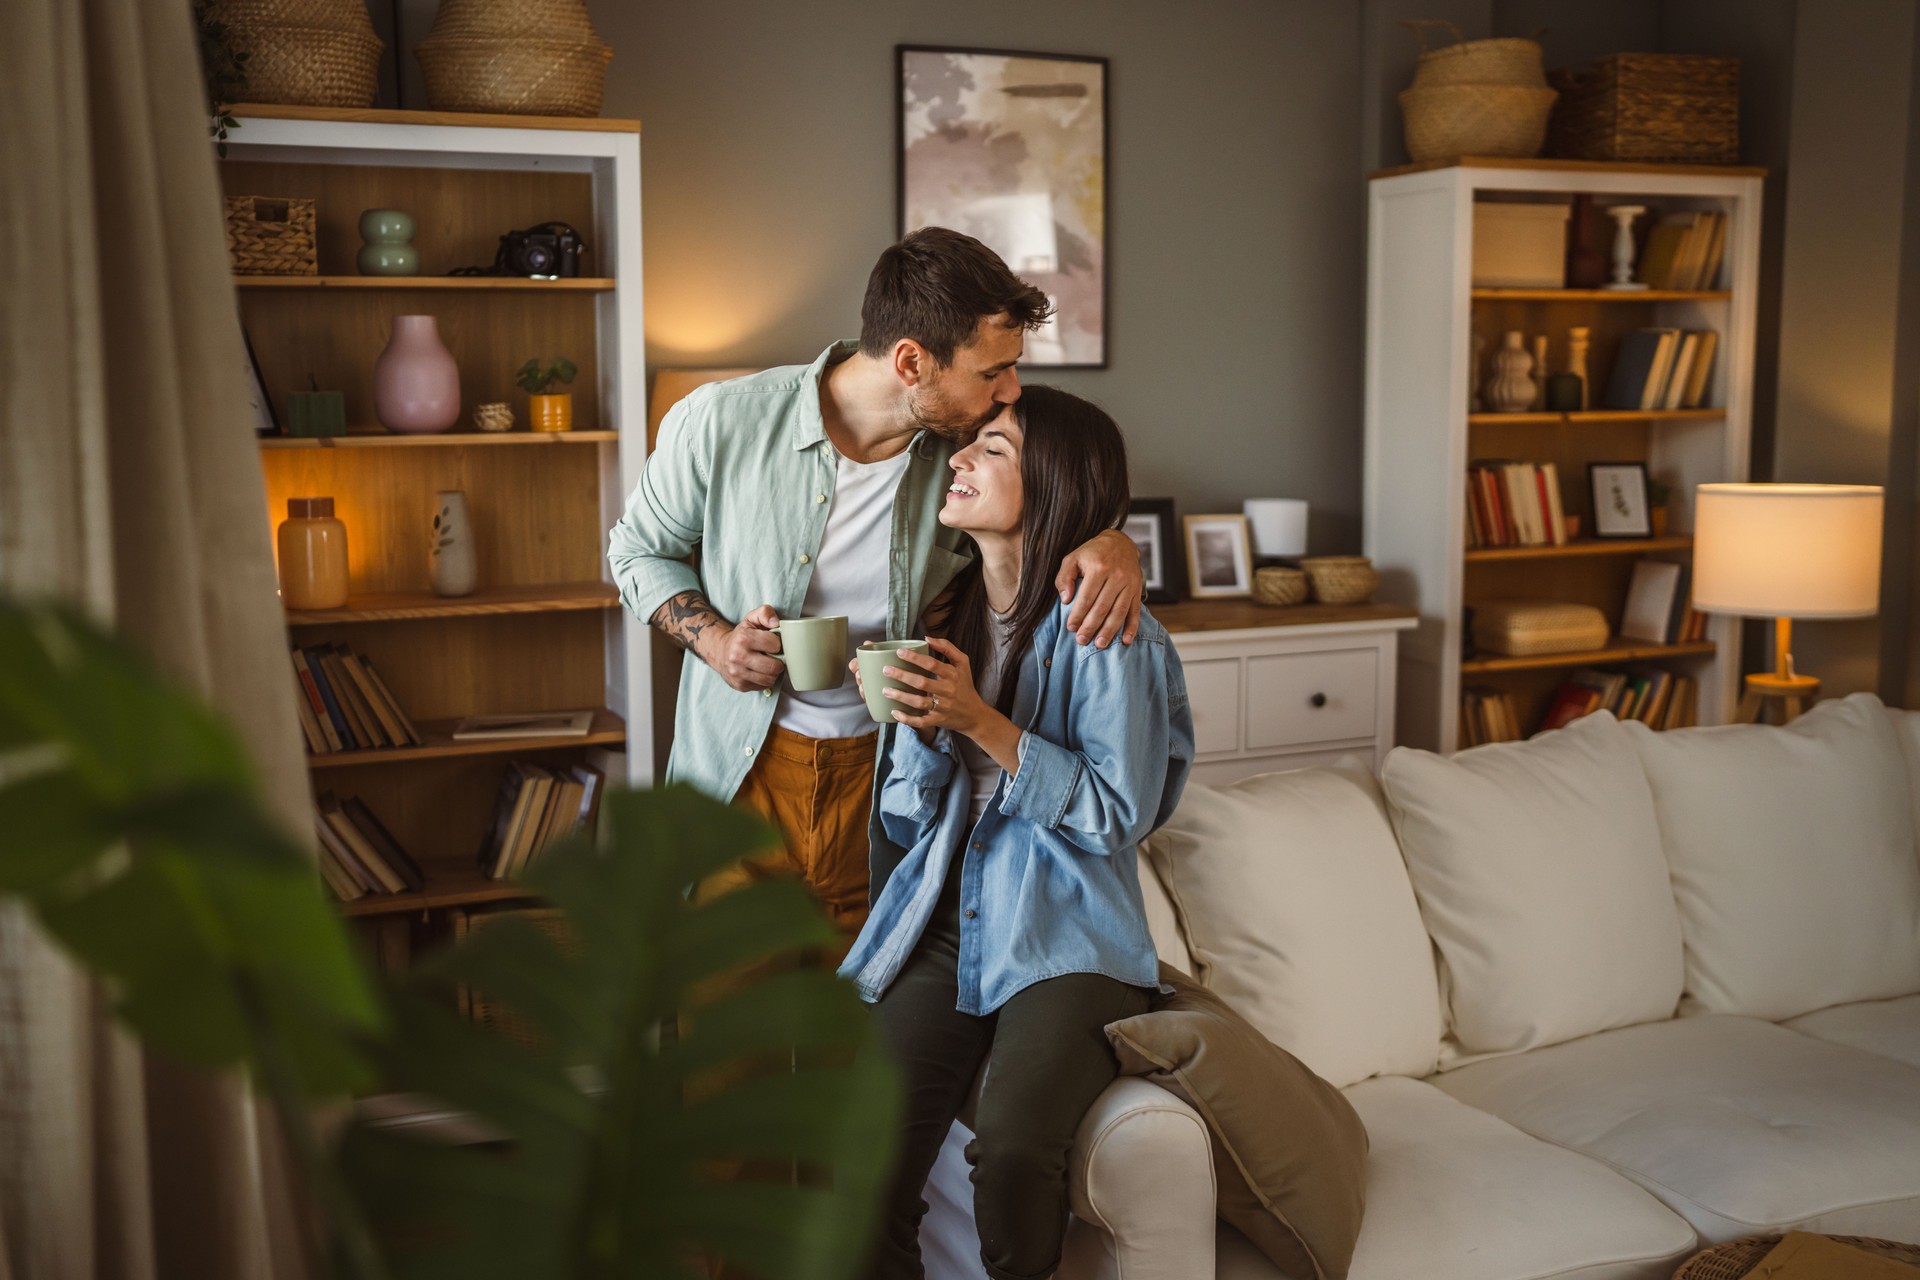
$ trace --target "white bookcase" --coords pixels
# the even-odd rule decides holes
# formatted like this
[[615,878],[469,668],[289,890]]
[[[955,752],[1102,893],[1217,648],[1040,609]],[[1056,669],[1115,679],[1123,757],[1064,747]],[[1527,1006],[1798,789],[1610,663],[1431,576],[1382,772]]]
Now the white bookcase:
[[[1699,723],[1722,723],[1733,708],[1738,681],[1738,627],[1726,618],[1711,621],[1706,644],[1670,646],[1611,641],[1605,650],[1547,658],[1463,660],[1463,608],[1497,599],[1563,600],[1597,605],[1617,628],[1632,563],[1642,556],[1684,559],[1690,553],[1693,485],[1748,477],[1763,170],[1468,158],[1383,171],[1370,180],[1365,411],[1364,542],[1383,578],[1379,599],[1417,609],[1420,623],[1400,643],[1398,734],[1401,743],[1448,752],[1457,747],[1462,686],[1486,684],[1510,692],[1529,732],[1553,689],[1572,667],[1659,663],[1699,680]],[[1716,209],[1727,216],[1726,245],[1718,280],[1693,293],[1480,289],[1472,288],[1473,215],[1476,198],[1566,201],[1577,192],[1593,195],[1595,208],[1626,203],[1649,205],[1643,224],[1675,210]],[[1564,368],[1567,330],[1576,324],[1593,329],[1589,368],[1595,402],[1604,390],[1620,334],[1646,325],[1718,330],[1720,337],[1704,409],[1661,412],[1469,413],[1472,337],[1482,333],[1488,359],[1507,329],[1550,337],[1549,370]],[[1482,457],[1555,462],[1567,511],[1584,515],[1583,535],[1593,530],[1587,495],[1586,463],[1639,460],[1672,489],[1668,536],[1635,543],[1580,541],[1563,547],[1468,549],[1466,478],[1469,463]]]
[[[260,443],[272,525],[280,523],[288,496],[332,495],[349,532],[351,595],[344,610],[286,613],[294,644],[342,642],[373,659],[427,739],[422,746],[312,757],[314,786],[363,796],[424,868],[427,892],[363,898],[345,906],[345,914],[394,916],[525,896],[513,883],[487,880],[473,866],[509,758],[566,759],[589,747],[626,751],[626,777],[608,781],[646,787],[654,777],[649,629],[621,609],[605,558],[606,537],[645,461],[647,417],[643,343],[639,124],[629,121],[243,105],[221,169],[226,194],[316,200],[318,275],[235,276],[243,318],[270,396],[284,409],[285,393],[315,386],[345,391],[349,435],[330,439],[264,438]],[[461,369],[463,419],[442,435],[394,436],[372,425],[372,370],[396,314],[431,313]],[[452,267],[492,263],[500,234],[551,220],[571,223],[588,243],[580,279],[448,276]],[[438,489],[463,489],[469,497],[480,561],[480,587],[466,598],[435,597],[426,579],[431,504]],[[413,215],[422,275],[370,278],[356,273],[357,219],[364,208],[399,208]],[[596,708],[589,739],[454,742],[450,727],[463,714]],[[574,359],[574,431],[534,434],[513,372],[529,357]],[[475,403],[498,399],[513,405],[516,431],[479,434],[469,419]]]

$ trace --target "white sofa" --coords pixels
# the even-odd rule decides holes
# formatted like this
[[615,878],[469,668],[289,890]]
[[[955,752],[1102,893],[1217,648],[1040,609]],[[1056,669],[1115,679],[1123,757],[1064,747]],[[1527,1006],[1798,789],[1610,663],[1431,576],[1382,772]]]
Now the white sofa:
[[[1195,787],[1141,863],[1162,958],[1196,975],[1349,1096],[1371,1134],[1367,1215],[1352,1267],[1352,1280],[1654,1280],[1704,1245],[1752,1233],[1795,1228],[1920,1240],[1920,719],[1861,695],[1820,705],[1786,730],[1741,726],[1654,734],[1600,715],[1534,740],[1442,757],[1396,750],[1375,781],[1357,766],[1271,775],[1214,791]],[[1211,1149],[1197,1113],[1150,1083],[1120,1079],[1085,1117],[1070,1169],[1075,1217],[1059,1280],[1274,1280],[1283,1274],[1214,1216]]]

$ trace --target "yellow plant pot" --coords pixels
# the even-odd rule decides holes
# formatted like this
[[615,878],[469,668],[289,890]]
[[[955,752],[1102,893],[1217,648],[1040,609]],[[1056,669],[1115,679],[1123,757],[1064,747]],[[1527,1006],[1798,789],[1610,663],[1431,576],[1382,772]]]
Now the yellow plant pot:
[[558,394],[535,394],[529,396],[531,430],[538,432],[563,432],[572,430],[573,406],[571,393]]

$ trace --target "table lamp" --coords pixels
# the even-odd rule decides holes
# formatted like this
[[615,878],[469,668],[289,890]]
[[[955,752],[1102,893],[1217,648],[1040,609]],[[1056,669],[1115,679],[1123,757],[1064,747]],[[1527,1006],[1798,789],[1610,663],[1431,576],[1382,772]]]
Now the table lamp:
[[1243,511],[1249,522],[1255,554],[1262,559],[1296,559],[1306,554],[1309,510],[1309,503],[1304,500],[1268,498],[1255,498],[1244,500]]
[[1758,483],[1716,483],[1697,486],[1694,522],[1693,606],[1704,613],[1775,619],[1774,671],[1749,675],[1735,720],[1756,721],[1770,702],[1779,702],[1783,721],[1791,720],[1818,694],[1819,680],[1796,672],[1790,652],[1792,620],[1864,617],[1878,612],[1884,495],[1879,486]]

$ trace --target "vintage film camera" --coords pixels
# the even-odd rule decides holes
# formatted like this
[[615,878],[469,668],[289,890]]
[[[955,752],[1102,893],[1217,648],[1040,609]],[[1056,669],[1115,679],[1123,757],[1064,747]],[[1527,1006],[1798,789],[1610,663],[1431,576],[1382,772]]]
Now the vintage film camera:
[[580,256],[588,248],[576,230],[564,222],[547,222],[525,230],[512,230],[502,235],[495,262],[488,268],[464,268],[451,273],[457,275],[514,276],[541,278],[575,278],[579,276]]

